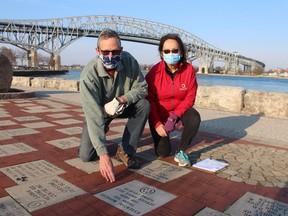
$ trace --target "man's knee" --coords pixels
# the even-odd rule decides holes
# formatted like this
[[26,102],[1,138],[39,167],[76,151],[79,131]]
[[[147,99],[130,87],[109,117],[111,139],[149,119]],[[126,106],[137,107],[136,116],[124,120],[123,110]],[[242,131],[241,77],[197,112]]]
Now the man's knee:
[[150,105],[149,101],[145,99],[142,99],[138,101],[137,104],[139,108],[143,108],[142,109],[147,111],[150,112]]
[[83,162],[87,162],[92,161],[91,157],[89,155],[81,153],[83,154],[80,153],[82,152],[79,152],[79,157]]

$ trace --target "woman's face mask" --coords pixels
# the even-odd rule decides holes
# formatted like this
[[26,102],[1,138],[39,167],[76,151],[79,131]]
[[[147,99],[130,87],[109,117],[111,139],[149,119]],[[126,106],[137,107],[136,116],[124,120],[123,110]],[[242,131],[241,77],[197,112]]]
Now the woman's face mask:
[[174,64],[178,63],[181,57],[179,53],[173,54],[175,53],[171,53],[167,54],[163,54],[163,58],[166,63],[170,65],[174,65]]
[[104,54],[100,54],[99,57],[102,62],[102,63],[107,70],[108,68],[108,70],[116,68],[119,63],[121,60],[122,59],[121,54],[119,55],[111,56],[111,57],[103,55]]

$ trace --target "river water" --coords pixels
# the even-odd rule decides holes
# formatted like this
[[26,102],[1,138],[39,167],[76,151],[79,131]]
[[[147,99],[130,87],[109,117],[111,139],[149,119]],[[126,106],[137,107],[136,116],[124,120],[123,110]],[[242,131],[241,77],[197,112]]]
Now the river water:
[[[288,79],[283,78],[261,77],[251,77],[233,76],[215,75],[211,75],[197,74],[197,80],[199,86],[228,86],[241,87],[247,90],[257,90],[262,91],[275,92],[288,93]],[[57,78],[73,80],[79,80],[81,72],[80,70],[69,70],[69,72],[63,75],[52,76],[53,78]]]

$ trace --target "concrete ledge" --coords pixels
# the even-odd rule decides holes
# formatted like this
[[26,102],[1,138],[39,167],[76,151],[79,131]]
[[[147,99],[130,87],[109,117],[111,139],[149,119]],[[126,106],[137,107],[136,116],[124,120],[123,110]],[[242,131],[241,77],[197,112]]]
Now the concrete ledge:
[[[224,111],[257,115],[264,115],[268,117],[288,119],[288,93],[281,93],[246,90],[240,87],[220,86],[199,86],[196,99],[195,106],[200,108]],[[23,87],[45,88],[72,91],[79,91],[79,81],[74,80],[52,79],[40,77],[35,78],[29,77],[17,77],[13,76],[12,86]]]
[[253,114],[257,114],[262,113],[266,116],[278,118],[284,118],[282,117],[288,118],[288,94],[286,93],[281,93],[267,92],[250,90],[249,89],[244,96],[244,106],[242,111],[246,113]]
[[221,86],[215,86],[211,87],[203,86],[199,86],[196,99],[195,106],[197,106],[203,108],[220,110],[224,111],[241,112],[242,109],[244,105],[243,102],[243,97],[245,93],[244,89],[239,87]]

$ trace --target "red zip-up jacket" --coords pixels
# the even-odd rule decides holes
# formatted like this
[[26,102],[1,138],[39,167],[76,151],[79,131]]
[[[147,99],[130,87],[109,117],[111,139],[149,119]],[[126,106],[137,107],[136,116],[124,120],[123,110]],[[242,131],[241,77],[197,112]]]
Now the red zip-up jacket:
[[185,111],[190,108],[194,106],[198,86],[196,77],[196,73],[194,68],[191,64],[187,63],[181,63],[176,75],[172,81],[171,76],[166,72],[166,66],[164,61],[162,60],[151,68],[147,74],[145,78],[148,84],[148,94],[146,98],[150,102],[151,106],[151,110],[149,118],[149,121],[152,126],[156,128],[161,124],[163,124],[167,119],[170,113],[174,113],[181,118]]

